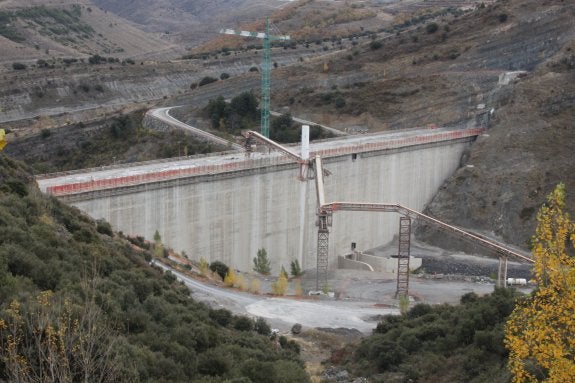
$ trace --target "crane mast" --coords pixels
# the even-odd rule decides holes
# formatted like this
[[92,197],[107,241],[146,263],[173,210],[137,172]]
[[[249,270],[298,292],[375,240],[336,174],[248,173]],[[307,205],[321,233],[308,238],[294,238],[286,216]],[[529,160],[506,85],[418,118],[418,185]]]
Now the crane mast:
[[271,40],[285,41],[290,40],[290,36],[274,36],[269,34],[269,18],[266,18],[265,32],[236,31],[231,29],[224,29],[220,30],[220,33],[247,37],[263,38],[263,48],[261,70],[262,68],[261,87],[261,106],[260,133],[267,138],[269,138],[270,108],[271,71]]
[[266,24],[265,35],[263,39],[263,49],[262,72],[261,97],[261,134],[269,138],[269,129],[270,107],[271,72],[271,47],[269,31],[269,19],[266,18]]

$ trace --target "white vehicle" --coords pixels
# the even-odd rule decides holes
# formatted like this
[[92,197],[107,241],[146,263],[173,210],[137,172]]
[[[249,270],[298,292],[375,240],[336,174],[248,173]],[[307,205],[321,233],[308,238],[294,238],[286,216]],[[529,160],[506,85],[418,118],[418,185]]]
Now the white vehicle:
[[507,281],[507,285],[513,285],[526,286],[527,284],[527,280],[524,278],[508,278]]

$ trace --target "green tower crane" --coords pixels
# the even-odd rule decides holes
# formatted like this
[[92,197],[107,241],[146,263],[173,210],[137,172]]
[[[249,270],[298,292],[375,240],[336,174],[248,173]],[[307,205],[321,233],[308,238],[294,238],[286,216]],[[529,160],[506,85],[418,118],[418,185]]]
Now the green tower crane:
[[266,25],[264,33],[260,32],[238,31],[227,29],[220,30],[220,33],[248,37],[263,38],[263,55],[261,67],[262,69],[261,92],[261,124],[260,133],[269,139],[270,102],[271,76],[271,41],[285,41],[290,40],[290,36],[274,36],[269,34],[269,19],[266,17]]

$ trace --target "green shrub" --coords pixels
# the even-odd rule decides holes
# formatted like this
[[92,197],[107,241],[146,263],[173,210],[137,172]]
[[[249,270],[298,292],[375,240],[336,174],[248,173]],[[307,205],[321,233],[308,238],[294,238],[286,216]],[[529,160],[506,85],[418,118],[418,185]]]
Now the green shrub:
[[113,231],[111,226],[107,221],[103,220],[97,220],[96,223],[96,229],[99,233],[110,236],[111,238],[113,235]]
[[215,310],[210,310],[209,315],[211,319],[221,326],[226,327],[230,324],[232,320],[232,316],[231,312],[225,309],[217,309]]
[[252,331],[254,327],[254,322],[249,318],[245,316],[237,316],[234,321],[234,329],[238,330],[239,331]]
[[168,282],[168,284],[172,284],[177,281],[177,278],[172,271],[168,270],[164,272],[164,280]]
[[250,359],[245,362],[241,369],[242,374],[250,379],[252,383],[274,383],[277,381],[276,372],[274,367],[272,363],[268,362],[264,362],[254,359]]
[[15,70],[23,70],[27,69],[27,66],[24,64],[19,62],[15,62],[12,64],[12,68]]
[[380,49],[383,45],[381,41],[372,41],[370,44],[370,48],[371,50],[375,50]]
[[297,362],[288,360],[281,360],[274,363],[276,374],[274,383],[309,383],[310,379],[309,375],[305,372]]
[[299,262],[296,258],[296,260],[293,260],[290,265],[290,271],[292,276],[297,277],[302,275],[303,273],[300,266]]
[[427,24],[426,28],[426,32],[429,34],[432,34],[436,32],[439,28],[438,24],[434,22],[430,22],[432,23]]
[[199,81],[198,86],[200,86],[200,87],[214,82],[218,81],[218,79],[210,76],[205,76]]
[[279,337],[279,343],[282,348],[282,349],[289,350],[295,353],[295,354],[299,354],[300,352],[300,347],[298,343],[293,340],[289,340],[284,336],[283,335]]
[[403,318],[402,316],[394,315],[385,315],[380,321],[377,325],[375,331],[374,329],[374,333],[377,333],[384,334],[391,330],[392,329],[397,327],[399,323],[403,322]]
[[433,308],[428,304],[419,303],[412,307],[410,311],[409,311],[407,315],[409,319],[417,318],[430,313],[432,312]]
[[107,61],[106,58],[103,57],[99,55],[95,54],[95,55],[90,56],[88,60],[89,64],[97,64],[104,63]]
[[254,329],[257,333],[262,335],[269,336],[271,333],[271,329],[268,323],[263,318],[259,317],[255,322],[254,325]]
[[198,362],[198,372],[204,375],[216,376],[220,376],[226,374],[230,369],[230,363],[229,358],[225,355],[217,351],[220,350],[215,349],[214,350],[210,350],[200,355]]
[[209,268],[211,271],[216,273],[221,277],[222,281],[224,280],[229,271],[229,267],[227,265],[220,261],[215,261],[211,263],[210,262]]
[[400,364],[407,354],[404,349],[394,342],[388,341],[384,341],[375,343],[370,347],[368,356],[375,362],[377,367],[379,371],[384,371],[388,369],[392,366]]
[[39,68],[48,68],[50,66],[47,61],[46,61],[42,59],[38,59],[36,63],[36,66]]

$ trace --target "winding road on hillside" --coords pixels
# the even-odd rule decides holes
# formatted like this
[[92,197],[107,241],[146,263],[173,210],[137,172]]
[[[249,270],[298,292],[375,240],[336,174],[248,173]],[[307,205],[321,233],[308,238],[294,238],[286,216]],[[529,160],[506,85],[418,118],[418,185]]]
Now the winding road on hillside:
[[[234,142],[225,139],[185,123],[177,119],[170,115],[170,111],[180,106],[174,106],[172,107],[165,107],[152,109],[147,112],[147,115],[153,118],[163,122],[171,126],[188,131],[194,135],[211,142],[229,147],[236,150],[244,150],[244,147]],[[314,123],[314,122],[292,117],[295,122],[303,124],[314,125],[320,126],[324,130],[328,131],[337,136],[344,136],[348,134],[342,131],[323,125]],[[273,116],[281,116],[281,113],[272,111],[269,113]]]
[[201,137],[209,141],[225,146],[229,146],[234,149],[239,150],[245,149],[240,145],[227,140],[197,128],[191,126],[187,124],[180,121],[169,114],[170,110],[175,107],[165,107],[163,108],[153,109],[148,112],[151,116],[155,118],[163,121],[170,125],[186,130],[192,133],[197,136]]

